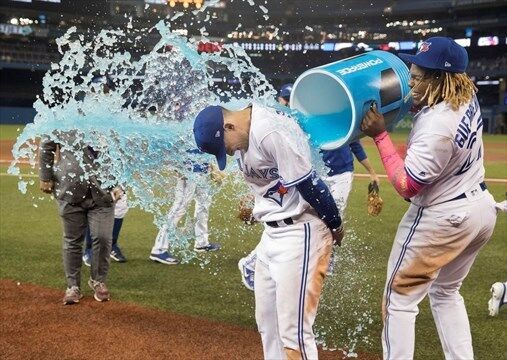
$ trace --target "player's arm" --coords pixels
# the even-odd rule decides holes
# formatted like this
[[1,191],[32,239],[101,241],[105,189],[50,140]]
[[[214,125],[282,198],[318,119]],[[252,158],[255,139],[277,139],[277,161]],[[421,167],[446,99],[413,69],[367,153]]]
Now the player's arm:
[[356,158],[368,172],[370,175],[370,180],[378,183],[379,181],[378,177],[375,171],[371,165],[368,159],[363,147],[359,141],[357,141],[350,143],[349,146],[352,152]]
[[385,131],[374,137],[374,140],[380,155],[385,170],[389,180],[396,190],[403,198],[408,199],[416,195],[424,188],[425,184],[418,182],[408,174],[405,168],[405,164],[403,160],[396,150],[387,131]]
[[55,159],[55,154],[57,151],[58,144],[53,141],[46,139],[41,142],[39,150],[39,168],[40,190],[46,193],[52,193],[54,186],[54,178],[53,167]]
[[311,176],[295,185],[303,198],[314,208],[318,215],[326,224],[331,231],[335,240],[338,245],[341,245],[341,240],[343,236],[343,223],[337,206],[327,186],[313,170]]

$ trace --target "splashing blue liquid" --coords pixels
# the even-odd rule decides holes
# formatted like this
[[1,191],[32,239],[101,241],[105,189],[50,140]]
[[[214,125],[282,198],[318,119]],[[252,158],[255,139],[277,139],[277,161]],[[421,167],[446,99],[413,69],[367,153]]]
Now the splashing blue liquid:
[[350,128],[351,116],[350,112],[344,111],[345,112],[339,113],[316,115],[307,115],[305,116],[301,115],[298,117],[299,123],[304,132],[312,135],[310,141],[313,147],[320,148],[322,145],[336,141],[336,139],[345,138],[348,133]]
[[[155,223],[160,229],[166,221],[168,206],[173,203],[176,176],[184,176],[214,194],[219,190],[208,177],[196,174],[187,166],[189,158],[187,150],[195,148],[192,132],[193,119],[205,105],[217,104],[233,110],[242,108],[252,102],[274,107],[298,119],[304,129],[321,128],[326,139],[335,137],[326,124],[328,119],[306,119],[297,112],[283,108],[274,101],[276,93],[265,77],[251,62],[244,50],[226,44],[221,53],[199,54],[194,43],[172,32],[169,25],[162,21],[153,28],[160,34],[160,40],[151,50],[139,57],[121,49],[123,43],[132,43],[139,33],[119,30],[101,30],[94,39],[86,39],[72,27],[57,42],[62,58],[43,78],[43,94],[33,105],[37,113],[33,124],[29,124],[19,136],[13,149],[14,161],[8,170],[10,174],[19,175],[18,162],[27,157],[32,167],[36,169],[37,140],[43,138],[59,142],[66,148],[90,146],[100,154],[96,160],[102,171],[97,175],[105,187],[119,184],[129,192],[130,207],[137,206],[153,214]],[[192,222],[186,221],[183,226],[169,228],[167,233],[171,241],[171,251],[176,250],[183,262],[189,261],[196,255],[191,250],[194,238]],[[109,75],[115,86],[106,91],[103,84],[91,81],[98,75]],[[318,171],[324,175],[325,169],[318,153],[318,148],[314,148],[313,157]],[[226,77],[238,80],[235,86],[225,86],[213,79]],[[206,155],[193,155],[192,161],[213,163],[214,159]],[[66,144],[65,135],[71,132],[77,133],[76,142]],[[244,186],[232,184],[239,199],[245,191]],[[26,192],[26,183],[21,181],[18,186],[21,192]],[[218,229],[222,237],[226,237],[227,229]]]

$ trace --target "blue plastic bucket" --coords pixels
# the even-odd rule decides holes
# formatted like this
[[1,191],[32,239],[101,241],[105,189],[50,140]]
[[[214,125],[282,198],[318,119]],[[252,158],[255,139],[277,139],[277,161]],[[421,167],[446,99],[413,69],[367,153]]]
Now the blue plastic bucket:
[[340,147],[364,136],[360,129],[361,121],[373,102],[384,116],[390,130],[408,112],[411,106],[410,88],[408,87],[409,77],[409,70],[402,60],[389,52],[381,51],[372,51],[363,54],[318,67],[305,72],[296,80],[291,94],[290,103],[291,108],[300,111],[303,115],[299,120],[300,125],[305,132],[310,135],[310,139],[313,144],[325,150],[332,150]]

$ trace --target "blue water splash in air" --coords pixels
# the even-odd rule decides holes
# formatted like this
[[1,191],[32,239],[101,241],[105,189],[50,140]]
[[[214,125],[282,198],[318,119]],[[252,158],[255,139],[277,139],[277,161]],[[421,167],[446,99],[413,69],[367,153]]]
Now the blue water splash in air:
[[[100,166],[100,173],[96,174],[105,187],[120,184],[129,194],[130,207],[138,206],[154,215],[154,222],[160,229],[165,222],[168,206],[173,203],[176,176],[184,176],[214,195],[220,188],[211,182],[209,176],[196,175],[188,165],[189,157],[188,150],[196,147],[192,132],[193,121],[197,113],[207,105],[218,104],[230,109],[238,109],[253,102],[275,107],[281,111],[290,112],[275,102],[276,92],[264,76],[253,64],[243,49],[225,44],[219,53],[198,53],[196,43],[171,31],[170,23],[163,20],[145,34],[159,33],[160,41],[142,55],[132,54],[125,50],[123,44],[142,41],[144,31],[127,30],[101,30],[93,39],[78,33],[75,27],[70,28],[57,42],[62,61],[52,65],[43,80],[43,92],[34,104],[37,114],[33,124],[27,125],[16,141],[13,150],[14,160],[8,171],[11,175],[20,175],[18,164],[27,158],[34,173],[37,168],[36,156],[39,138],[53,140],[82,158],[82,146],[90,146],[99,153],[96,161]],[[171,249],[187,262],[195,255],[191,249],[194,238],[192,223],[186,222],[181,228],[169,228],[168,235],[171,240]],[[238,198],[246,191],[245,187],[235,183],[236,177],[230,176],[233,183],[229,185]],[[317,150],[313,149],[314,163],[321,174],[326,173]],[[192,155],[191,161],[214,163],[214,158],[207,155]],[[92,81],[99,76],[108,76],[108,84]],[[27,182],[19,181],[18,188],[24,194],[27,190]],[[227,229],[216,229],[222,239],[229,235]],[[215,79],[234,79],[233,86]],[[66,140],[69,133],[75,134],[72,144]],[[290,110],[291,115],[297,118],[301,115]],[[267,15],[267,9],[263,7],[262,12]],[[229,171],[235,171],[235,167],[229,167]],[[328,307],[334,304],[325,302]],[[219,1],[213,0],[205,5]]]

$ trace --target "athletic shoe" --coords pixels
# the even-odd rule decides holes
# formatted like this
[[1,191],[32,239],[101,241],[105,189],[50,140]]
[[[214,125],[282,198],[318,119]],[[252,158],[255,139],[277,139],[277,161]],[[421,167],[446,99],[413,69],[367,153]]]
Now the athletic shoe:
[[241,278],[242,282],[246,288],[252,291],[254,291],[254,280],[255,270],[251,268],[247,262],[247,258],[243,258],[239,260],[238,265],[241,274]]
[[171,265],[175,265],[179,263],[179,260],[177,259],[173,256],[167,251],[164,252],[160,254],[150,254],[149,258],[150,260],[164,264]]
[[63,304],[65,305],[69,305],[79,303],[80,300],[83,296],[79,288],[80,287],[74,286],[71,287],[66,289],[65,294],[63,300]]
[[89,249],[85,249],[84,253],[82,258],[85,265],[89,267],[91,266],[92,253],[92,249],[91,248]]
[[96,281],[92,279],[89,279],[88,284],[90,287],[94,292],[94,298],[95,300],[100,302],[109,301],[110,299],[110,294],[106,286],[103,282]]
[[506,291],[506,283],[497,282],[492,285],[491,289],[492,297],[488,302],[489,316],[497,316],[499,312],[500,307],[505,304],[504,299]]
[[127,260],[123,254],[122,253],[120,247],[116,244],[115,243],[112,247],[110,255],[111,258],[116,261],[122,263],[126,262]]
[[199,252],[210,252],[217,251],[221,249],[221,245],[217,243],[209,243],[208,245],[199,247],[194,247],[194,251]]

